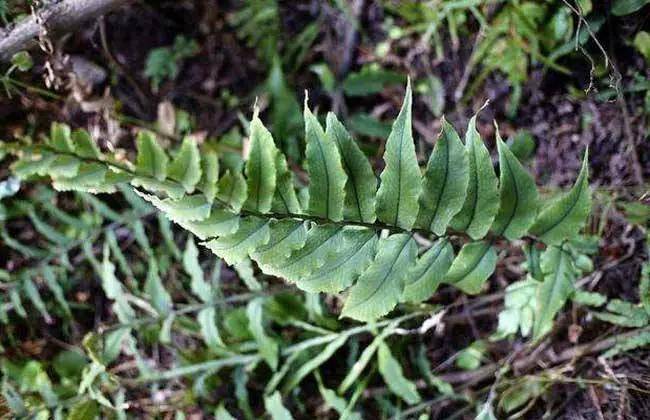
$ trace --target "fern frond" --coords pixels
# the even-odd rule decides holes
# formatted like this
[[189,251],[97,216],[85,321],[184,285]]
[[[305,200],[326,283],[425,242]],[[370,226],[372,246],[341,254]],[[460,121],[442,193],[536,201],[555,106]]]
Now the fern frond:
[[[416,158],[411,125],[412,93],[408,84],[404,101],[386,144],[379,187],[372,167],[343,125],[331,114],[327,114],[325,131],[305,102],[306,169],[309,176],[307,209],[302,209],[296,193],[293,172],[255,111],[251,124],[250,151],[243,172],[230,165],[220,175],[218,158],[210,149],[201,150],[192,138],[186,138],[171,160],[149,131],[138,134],[135,164],[100,153],[88,135],[80,129],[72,133],[65,125],[54,125],[48,143],[28,146],[6,144],[2,148],[20,157],[12,168],[19,177],[50,176],[59,188],[93,192],[112,191],[127,183],[170,219],[203,240],[202,244],[232,265],[252,258],[264,273],[279,276],[310,292],[336,293],[350,288],[342,315],[368,322],[391,311],[400,301],[420,302],[430,297],[441,283],[449,284],[467,293],[479,293],[497,265],[496,246],[501,239],[538,239],[550,245],[559,244],[577,232],[590,210],[590,194],[587,177],[587,155],[573,190],[538,213],[538,195],[533,179],[497,134],[499,179],[495,172],[490,155],[476,128],[476,115],[470,120],[464,144],[452,126],[443,120],[441,133],[423,175]],[[441,239],[419,257],[414,234]],[[537,334],[545,329],[538,325]]]

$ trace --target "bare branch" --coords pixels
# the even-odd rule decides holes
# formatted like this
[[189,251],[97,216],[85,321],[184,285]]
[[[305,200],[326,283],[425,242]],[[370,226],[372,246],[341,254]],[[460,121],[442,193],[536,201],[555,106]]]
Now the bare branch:
[[0,62],[9,61],[16,52],[34,47],[37,43],[36,38],[45,30],[49,34],[54,34],[72,31],[84,23],[110,11],[131,0],[63,0],[50,4],[36,11],[36,13],[20,22],[11,29],[0,34]]

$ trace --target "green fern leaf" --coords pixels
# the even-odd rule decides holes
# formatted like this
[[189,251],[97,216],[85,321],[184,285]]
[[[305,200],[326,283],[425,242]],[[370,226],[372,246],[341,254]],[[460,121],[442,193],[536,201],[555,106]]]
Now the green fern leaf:
[[137,152],[136,163],[136,167],[139,172],[145,175],[153,177],[159,181],[165,180],[167,173],[168,158],[161,146],[157,142],[153,133],[146,131],[140,131],[136,139]]
[[498,235],[502,235],[511,240],[515,240],[525,235],[535,219],[538,205],[538,195],[534,179],[522,166],[506,144],[502,140],[497,130],[497,143],[500,165],[500,203],[499,210],[491,229]]
[[104,244],[103,259],[100,269],[100,274],[102,281],[102,287],[107,297],[115,302],[113,309],[121,323],[128,323],[135,318],[135,312],[131,307],[126,299],[123,287],[115,275],[115,267],[110,260],[110,252],[107,244]]
[[[399,301],[421,302],[433,294],[441,282],[452,284],[466,293],[478,293],[496,266],[494,239],[481,241],[491,228],[495,235],[517,240],[529,231],[548,244],[558,243],[578,230],[590,210],[586,155],[579,177],[571,191],[536,216],[538,197],[534,181],[496,133],[500,163],[500,191],[489,153],[476,130],[476,116],[470,120],[464,147],[454,128],[443,120],[442,131],[422,177],[417,161],[411,126],[412,91],[408,83],[403,104],[385,146],[384,167],[379,188],[372,167],[349,133],[333,114],[327,115],[325,132],[305,102],[306,164],[310,178],[307,189],[301,180],[294,185],[294,174],[255,112],[251,125],[251,150],[242,175],[241,160],[225,162],[228,170],[220,177],[217,153],[207,150],[201,154],[194,140],[186,138],[168,168],[168,157],[151,132],[138,134],[136,165],[118,166],[116,157],[103,156],[86,131],[53,124],[47,146],[2,145],[2,149],[20,155],[13,169],[19,176],[49,175],[57,189],[97,192],[121,189],[130,203],[135,195],[123,182],[144,189],[136,193],[159,209],[165,216],[200,238],[205,246],[233,266],[253,291],[263,287],[252,279],[251,256],[264,273],[282,277],[306,291],[335,293],[351,286],[342,315],[368,322],[391,311]],[[411,230],[414,226],[443,237],[449,225],[476,240],[463,246],[456,258],[448,240],[442,239],[417,259],[417,244],[407,232],[378,239],[377,230]],[[121,321],[135,317],[110,261],[102,265],[84,248],[96,271],[102,275],[103,283]],[[201,298],[212,299],[211,286],[203,280],[194,243],[187,243],[185,267],[192,280],[192,292]],[[215,350],[220,346],[215,312],[204,316],[202,331]],[[171,304],[152,275],[145,285],[162,313]],[[130,223],[139,246],[150,256],[154,254],[140,220]],[[54,235],[48,227],[35,221],[36,230],[49,232],[53,242],[64,243],[72,239],[66,235]],[[166,242],[180,260],[180,250],[170,242],[167,222],[161,225]],[[144,211],[150,211],[150,206],[137,206]],[[308,210],[300,210],[306,201]],[[544,283],[550,277],[543,272]]]
[[200,187],[199,188],[203,193],[211,204],[216,196],[219,176],[219,163],[217,154],[213,151],[206,150],[202,152],[201,159],[201,170],[202,176],[199,182]]
[[602,311],[594,312],[593,314],[597,319],[617,325],[630,328],[641,328],[650,324],[650,319],[644,309],[639,305],[617,299],[611,299],[606,306],[606,311]]
[[174,181],[167,180],[159,181],[158,179],[151,177],[144,177],[136,176],[131,180],[131,184],[135,187],[141,187],[152,192],[162,192],[172,199],[181,199],[185,194],[185,190],[182,185]]
[[190,287],[192,293],[202,301],[207,303],[212,301],[213,291],[209,283],[205,281],[203,271],[200,266],[198,258],[198,250],[191,235],[187,240],[185,250],[182,257],[182,264],[185,272],[189,275],[191,280]]
[[38,289],[32,280],[26,275],[24,275],[22,281],[22,289],[25,295],[41,315],[47,324],[52,323],[52,319],[46,308],[45,302],[43,301]]
[[165,288],[159,275],[157,263],[155,258],[151,257],[149,261],[149,266],[146,281],[144,287],[144,291],[149,295],[152,304],[160,316],[166,316],[172,308],[173,303],[171,297]]
[[235,212],[239,212],[246,200],[247,194],[247,183],[241,173],[227,171],[223,177],[218,181],[217,196],[218,198],[229,205]]
[[229,413],[225,407],[223,401],[218,407],[216,411],[215,412],[214,416],[216,420],[236,420],[236,418]]
[[397,325],[393,324],[383,329],[364,349],[359,357],[348,371],[348,372],[340,384],[337,390],[338,394],[343,395],[353,384],[358,383],[360,376],[375,354],[378,348],[386,337],[393,333]]
[[467,152],[454,128],[443,118],[441,135],[436,142],[428,163],[424,178],[423,192],[420,198],[420,208],[417,222],[417,226],[430,230],[440,237],[445,234],[448,225],[454,215],[458,213],[463,206],[469,178],[469,173]]
[[241,219],[238,230],[234,233],[230,235],[211,240],[202,244],[211,250],[218,256],[224,259],[228,264],[233,265],[245,259],[255,250],[269,241],[270,237],[269,221],[264,219],[251,216]]
[[74,145],[71,138],[71,130],[68,125],[54,122],[51,126],[50,130],[50,134],[49,143],[52,148],[59,152],[68,153],[74,153]]
[[290,390],[295,389],[306,376],[331,358],[337,350],[345,344],[348,338],[346,335],[340,335],[339,337],[332,341],[317,354],[302,365],[294,372],[291,375],[287,380],[282,389],[283,391],[288,393]]
[[650,346],[650,333],[646,330],[637,330],[637,333],[620,341],[613,347],[604,353],[603,353],[602,357],[607,359],[615,356],[621,353],[628,353],[633,350],[638,349],[647,349],[648,346]]
[[197,316],[197,321],[199,324],[201,334],[209,348],[217,352],[222,351],[225,346],[220,334],[217,322],[217,312],[215,307],[211,306],[200,310]]
[[332,112],[327,114],[326,125],[326,136],[334,140],[338,148],[348,180],[345,186],[346,193],[344,214],[346,219],[368,223],[372,223],[376,220],[375,207],[375,198],[377,186],[376,178],[370,163],[346,129]]
[[262,357],[267,363],[271,369],[275,371],[277,369],[279,354],[279,350],[278,343],[266,333],[266,329],[263,322],[263,298],[255,298],[248,303],[246,310],[249,323],[249,329],[258,344],[260,353]]
[[246,209],[255,211],[261,213],[267,213],[271,208],[272,202],[276,186],[276,180],[275,157],[278,152],[275,146],[271,133],[267,130],[259,119],[256,110],[253,119],[250,124],[250,151],[246,166],[247,187],[248,197],[244,206]]
[[18,315],[23,318],[27,318],[27,313],[22,303],[21,297],[19,293],[19,288],[12,288],[9,292],[9,296],[14,312]]
[[529,274],[525,280],[521,280],[510,284],[505,291],[504,308],[499,314],[497,331],[493,338],[498,339],[502,339],[517,333],[518,330],[524,338],[529,336],[533,327],[535,317],[537,292],[541,283],[536,280]]
[[323,265],[327,257],[333,250],[341,248],[343,237],[342,232],[344,227],[333,225],[318,225],[311,228],[307,233],[307,238],[303,247],[295,251],[286,259],[272,263],[263,267],[264,271],[270,274],[284,278],[288,281],[293,282],[297,282],[304,277],[310,274]]
[[541,268],[544,275],[544,279],[538,291],[536,310],[533,331],[533,337],[536,341],[549,331],[552,327],[554,317],[563,306],[574,289],[575,273],[571,256],[568,252],[557,246],[551,246],[541,255]]
[[83,398],[74,404],[70,409],[68,414],[66,418],[68,420],[89,420],[96,419],[101,417],[101,412],[100,407],[96,401],[88,398]]
[[305,222],[289,219],[278,221],[272,221],[270,224],[270,239],[268,243],[259,248],[252,254],[252,258],[257,262],[262,269],[279,261],[286,260],[293,251],[302,247],[305,243],[307,236],[307,228]]
[[554,201],[542,210],[530,230],[531,233],[547,244],[552,245],[560,244],[564,240],[570,238],[578,232],[582,227],[591,209],[591,194],[588,179],[588,152],[586,152],[582,163],[582,167],[579,175],[572,189],[565,195]]
[[84,158],[97,159],[101,159],[101,153],[99,149],[88,132],[86,130],[78,129],[73,131],[72,136],[72,141],[75,153],[77,155]]
[[308,108],[307,99],[305,99],[304,112],[306,143],[306,153],[307,169],[310,176],[309,193],[309,210],[310,214],[339,222],[343,217],[344,202],[347,177],[343,169],[338,149],[332,138],[326,135],[317,119]]
[[414,383],[409,380],[404,376],[402,368],[398,361],[394,358],[387,344],[383,342],[379,345],[378,354],[378,368],[385,382],[393,393],[397,395],[407,403],[412,405],[420,402],[421,398]]
[[499,204],[497,180],[489,153],[482,141],[476,127],[476,115],[470,119],[466,135],[466,147],[468,151],[469,165],[469,180],[466,198],[461,210],[452,220],[451,225],[455,230],[465,231],[472,239],[480,239],[487,233],[497,213]]
[[69,243],[71,239],[63,233],[60,232],[54,227],[38,215],[34,209],[30,207],[27,212],[28,215],[35,229],[42,235],[46,238],[53,243],[58,244],[65,245]]
[[57,155],[47,168],[47,175],[53,178],[70,178],[75,176],[78,174],[79,168],[81,163],[80,160],[72,156],[66,155]]
[[105,182],[107,171],[105,165],[97,163],[81,163],[78,171],[75,176],[68,178],[57,178],[53,180],[53,187],[58,191],[73,191],[96,192],[115,192],[116,190],[114,185]]
[[275,159],[276,175],[276,179],[277,187],[273,198],[272,209],[275,212],[286,214],[299,214],[301,211],[301,207],[295,192],[293,173],[289,170],[285,156],[282,153],[278,152]]
[[[56,155],[43,153],[41,156],[29,156],[19,159],[12,166],[12,172],[18,177],[22,179],[35,175],[45,176],[49,167],[56,157]],[[34,157],[38,157],[38,159],[30,159]]]
[[451,245],[447,239],[440,239],[418,259],[414,267],[410,269],[402,296],[403,301],[418,303],[423,301],[431,297],[438,287],[441,282],[445,279],[445,275],[450,267],[454,258],[454,253]]
[[66,299],[65,298],[63,289],[57,280],[53,270],[49,265],[44,265],[42,270],[42,274],[45,281],[48,287],[54,296],[57,302],[61,307],[65,313],[67,317],[71,317],[72,315],[70,308]]
[[80,163],[77,173],[70,177],[59,177],[53,178],[53,183],[56,183],[62,186],[61,190],[67,187],[71,190],[77,188],[81,190],[82,188],[92,186],[98,186],[103,184],[107,170],[104,165],[95,163]]
[[254,272],[252,263],[250,259],[245,259],[233,266],[233,268],[237,274],[239,278],[246,286],[249,290],[254,291],[262,291],[262,286],[256,277]]
[[201,162],[198,146],[193,138],[188,136],[184,138],[182,145],[178,153],[169,166],[168,171],[168,176],[173,179],[181,183],[188,194],[193,192],[202,175]]
[[318,269],[307,275],[301,277],[296,280],[296,286],[307,292],[314,293],[320,292],[337,293],[351,285],[355,278],[367,268],[375,256],[378,239],[376,233],[370,229],[361,229],[353,227],[346,227],[341,231],[342,238],[340,248],[335,250],[325,258],[324,262]]
[[210,214],[212,205],[206,200],[204,195],[197,194],[197,195],[186,196],[179,200],[173,200],[168,198],[164,199],[160,199],[154,195],[144,193],[137,190],[135,192],[144,199],[166,214],[169,219],[173,221],[185,222],[200,221],[205,220]]
[[229,235],[235,232],[239,226],[239,216],[233,213],[217,208],[213,208],[209,217],[206,219],[198,221],[186,221],[175,219],[171,219],[185,229],[189,231],[202,240],[210,238]]
[[376,258],[370,266],[360,277],[357,282],[351,289],[340,316],[346,316],[361,321],[371,321],[390,312],[398,302],[401,295],[408,272],[408,268],[414,264],[417,253],[417,246],[411,235],[405,234],[396,234],[380,240],[378,246],[378,252]]
[[381,182],[377,194],[376,211],[380,221],[409,230],[412,227],[416,219],[418,211],[418,198],[421,192],[421,173],[418,165],[412,133],[411,120],[411,110],[412,94],[409,80],[401,110],[393,124],[391,132],[386,143],[384,155],[385,167],[380,176]]
[[266,410],[270,415],[272,420],[293,420],[291,413],[284,407],[282,403],[282,399],[280,393],[277,391],[272,394],[264,398],[264,405]]
[[458,255],[454,260],[445,277],[444,282],[452,285],[466,293],[471,294],[476,294],[480,292],[485,282],[495,269],[497,257],[495,249],[489,242],[483,241],[473,242],[464,245]]

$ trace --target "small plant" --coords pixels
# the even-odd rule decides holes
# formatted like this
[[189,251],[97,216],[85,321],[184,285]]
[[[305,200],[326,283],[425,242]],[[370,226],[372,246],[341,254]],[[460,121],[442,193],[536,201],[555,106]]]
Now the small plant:
[[175,39],[173,45],[166,47],[161,47],[153,49],[148,54],[145,66],[145,76],[151,80],[152,87],[154,91],[158,90],[161,83],[166,79],[171,80],[175,79],[180,70],[179,66],[182,61],[195,55],[199,49],[198,45],[195,40],[190,40],[180,34]]
[[581,291],[575,287],[576,280],[593,270],[593,265],[589,256],[596,249],[588,249],[584,244],[589,242],[586,238],[579,237],[568,240],[558,249],[562,252],[541,251],[533,245],[525,248],[527,259],[524,265],[528,272],[526,278],[511,284],[505,290],[505,308],[499,315],[499,325],[494,339],[501,339],[519,333],[524,337],[532,336],[535,341],[552,328],[554,314],[558,312],[567,300],[572,297],[576,299],[594,297],[590,293]]
[[[536,2],[532,1],[506,2],[496,9],[486,2],[422,1],[383,2],[387,11],[404,19],[407,25],[399,26],[386,19],[388,40],[381,44],[383,50],[390,48],[390,43],[419,33],[418,43],[424,48],[433,48],[438,59],[444,60],[447,46],[441,33],[449,36],[451,47],[456,51],[461,44],[460,38],[470,38],[475,31],[470,28],[472,23],[478,24],[481,30],[465,68],[463,78],[457,86],[453,96],[456,101],[465,101],[473,96],[487,78],[495,74],[503,74],[512,89],[507,114],[512,119],[516,114],[522,97],[523,89],[531,68],[538,67],[567,75],[571,73],[571,69],[558,61],[580,47],[582,51],[591,37],[590,33],[597,33],[604,20],[596,13],[592,13],[593,6],[590,0],[575,1],[575,10],[587,17],[588,31],[582,23],[578,24],[573,10],[561,1]],[[622,1],[618,3],[630,3],[620,9],[639,9],[642,3]]]
[[[379,186],[368,161],[334,114],[328,114],[325,131],[305,103],[306,167],[311,181],[304,191],[308,198],[300,202],[288,164],[255,112],[250,127],[250,150],[244,173],[229,170],[220,176],[218,154],[200,150],[193,140],[187,137],[171,162],[151,133],[141,132],[137,138],[138,154],[135,164],[119,161],[100,152],[86,133],[55,125],[48,143],[29,146],[7,144],[5,148],[21,155],[13,170],[22,178],[35,174],[52,176],[55,189],[110,192],[120,183],[130,183],[139,195],[161,210],[166,216],[203,240],[202,244],[232,265],[252,258],[263,272],[284,278],[305,291],[335,293],[348,289],[342,315],[367,323],[387,314],[399,303],[426,301],[443,282],[470,294],[479,294],[497,263],[496,243],[523,239],[537,246],[546,245],[541,258],[542,290],[534,336],[539,337],[547,332],[569,294],[561,292],[571,283],[574,261],[562,244],[579,231],[591,209],[586,153],[580,174],[571,191],[541,208],[534,181],[497,134],[500,170],[497,178],[488,152],[475,128],[475,117],[470,120],[464,145],[454,128],[446,121],[423,175],[417,163],[411,129],[411,91],[409,85],[402,108],[387,140]],[[434,237],[435,242],[420,254],[416,236]]]
[[229,23],[236,29],[238,37],[244,41],[249,47],[254,47],[260,59],[270,67],[274,61],[279,58],[287,69],[295,69],[299,68],[319,33],[320,27],[317,22],[310,23],[288,39],[282,38],[281,11],[280,6],[276,0],[254,0],[243,3],[241,7],[228,17]]
[[21,51],[14,54],[11,59],[11,65],[4,74],[0,76],[0,82],[3,86],[8,97],[11,97],[12,91],[19,91],[18,87],[25,87],[25,85],[15,80],[11,76],[16,70],[20,72],[28,72],[33,66],[33,61],[31,55],[26,51]]

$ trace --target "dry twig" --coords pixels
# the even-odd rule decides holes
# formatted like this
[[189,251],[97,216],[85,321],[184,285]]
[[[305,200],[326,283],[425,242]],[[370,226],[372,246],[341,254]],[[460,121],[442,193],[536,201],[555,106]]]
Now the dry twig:
[[128,2],[130,0],[64,0],[41,8],[38,12],[20,22],[12,28],[0,34],[0,61],[6,62],[17,52],[34,47],[37,43],[37,38],[46,28],[49,35],[64,32],[70,32],[84,23],[108,12]]

